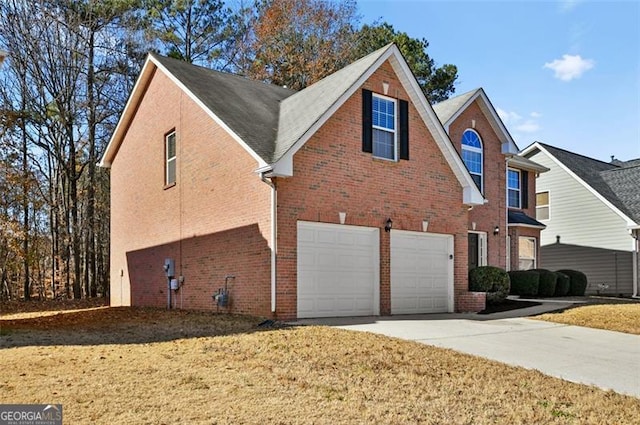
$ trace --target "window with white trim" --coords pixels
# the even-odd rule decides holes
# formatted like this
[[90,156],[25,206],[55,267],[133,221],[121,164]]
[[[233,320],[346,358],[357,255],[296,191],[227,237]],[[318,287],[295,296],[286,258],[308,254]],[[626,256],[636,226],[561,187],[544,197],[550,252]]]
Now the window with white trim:
[[176,132],[172,131],[165,136],[165,186],[172,185],[176,183],[176,164],[177,160],[176,141]]
[[536,238],[532,237],[528,237],[520,236],[518,239],[518,241],[519,270],[528,270],[536,268]]
[[384,159],[397,160],[397,150],[396,143],[397,139],[396,130],[396,103],[394,99],[384,97],[374,94],[372,97],[372,119],[373,131],[372,136],[373,146],[373,156]]
[[522,208],[521,197],[521,175],[520,170],[508,169],[507,176],[507,204],[509,208]]
[[462,146],[462,158],[472,178],[481,192],[483,191],[483,150],[482,141],[479,135],[475,130],[468,129],[464,131],[461,142]]
[[540,192],[536,194],[536,220],[548,220],[550,217],[550,208],[549,195],[549,191],[543,191],[545,192]]

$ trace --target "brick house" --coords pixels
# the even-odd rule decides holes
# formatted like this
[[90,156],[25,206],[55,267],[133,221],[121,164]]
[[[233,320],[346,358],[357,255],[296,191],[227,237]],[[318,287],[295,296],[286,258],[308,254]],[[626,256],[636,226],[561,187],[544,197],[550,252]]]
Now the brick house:
[[510,270],[540,268],[540,233],[546,226],[533,218],[536,214],[536,193],[535,188],[536,176],[549,169],[517,154],[518,148],[483,89],[479,88],[434,105],[434,109],[455,147],[459,152],[471,174],[487,201],[484,205],[474,206],[469,213],[468,269],[484,265],[491,265]]
[[[111,305],[169,305],[193,309],[210,309],[288,319],[307,317],[398,314],[480,310],[484,307],[484,294],[469,292],[467,283],[469,230],[505,229],[505,173],[494,182],[485,178],[487,188],[497,184],[495,201],[482,195],[459,153],[461,148],[452,143],[395,44],[387,46],[298,92],[150,54],[100,163],[111,172]],[[473,115],[479,130],[488,120],[472,105],[445,127],[454,134]],[[498,264],[506,258],[504,242],[489,243],[489,264]],[[506,167],[505,156],[494,152],[492,143],[484,161],[499,161],[495,168]],[[172,259],[174,281],[169,280],[163,268],[166,259]],[[228,303],[215,302],[213,296],[221,291],[228,294]],[[497,132],[485,140],[495,137],[499,150],[505,135]]]

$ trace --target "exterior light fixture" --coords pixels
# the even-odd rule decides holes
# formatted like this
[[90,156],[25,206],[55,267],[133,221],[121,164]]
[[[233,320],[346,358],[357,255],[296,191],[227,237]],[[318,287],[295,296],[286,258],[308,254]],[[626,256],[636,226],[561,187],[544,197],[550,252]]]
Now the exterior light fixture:
[[498,235],[500,231],[500,230],[499,226],[495,226],[494,231],[493,229],[493,234],[496,235]]
[[385,227],[385,232],[390,232],[392,228],[392,225],[393,223],[391,218],[389,218],[386,220]]

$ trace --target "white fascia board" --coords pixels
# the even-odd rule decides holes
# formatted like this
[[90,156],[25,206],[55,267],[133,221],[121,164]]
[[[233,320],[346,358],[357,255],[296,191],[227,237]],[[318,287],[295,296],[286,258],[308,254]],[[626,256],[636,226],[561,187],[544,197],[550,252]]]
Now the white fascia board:
[[544,230],[548,226],[544,225],[541,226],[528,224],[515,223],[509,223],[508,222],[507,227],[521,227],[537,229]]
[[476,93],[467,100],[443,125],[448,133],[450,125],[477,99],[480,98],[483,102],[492,119],[491,125],[497,132],[502,133],[504,143],[508,143],[510,148],[506,153],[517,153],[519,150],[512,137],[497,113],[490,100],[482,88],[479,88]]
[[160,70],[206,113],[254,158],[258,164],[258,167],[264,167],[269,164],[263,159],[252,149],[222,120],[212,111],[180,81],[158,61],[152,55],[148,55],[140,75],[136,82],[112,137],[109,142],[101,160],[99,166],[109,168],[112,160],[123,139],[126,132],[141,98],[156,69]]
[[608,207],[626,222],[627,228],[639,225],[636,222],[625,214],[593,188],[567,167],[553,155],[537,142],[536,142],[524,150],[521,154],[525,155],[535,149],[539,150],[549,157],[555,164],[567,173],[599,200]]
[[396,55],[390,63],[398,75],[402,84],[425,124],[433,136],[435,141],[456,177],[463,188],[463,203],[466,205],[483,205],[487,202],[471,177],[458,153],[453,146],[443,126],[440,122],[431,106],[424,95],[415,78],[412,72],[398,51],[399,59]]
[[359,88],[398,48],[394,45],[385,52],[360,76],[357,81],[339,97],[320,117],[295,143],[280,159],[273,164],[273,168],[274,174],[285,177],[293,176],[293,157],[297,152],[328,120]]
[[199,106],[222,128],[254,158],[257,162],[259,167],[263,167],[268,165],[266,161],[260,157],[257,153],[221,119],[212,111],[192,92],[158,61],[151,57],[151,60],[155,63],[157,67],[165,73],[171,81],[172,81],[189,96],[189,98]]
[[151,55],[148,55],[126,103],[115,129],[97,166],[105,168],[110,168],[114,157],[122,141],[138,105],[139,101],[143,94],[149,81],[157,68],[155,64],[151,62]]

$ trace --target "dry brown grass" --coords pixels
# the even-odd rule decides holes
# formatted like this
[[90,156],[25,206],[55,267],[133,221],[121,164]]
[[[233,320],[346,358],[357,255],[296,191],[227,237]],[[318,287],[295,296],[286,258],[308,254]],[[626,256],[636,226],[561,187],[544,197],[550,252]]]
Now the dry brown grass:
[[640,303],[632,304],[609,304],[582,306],[556,313],[549,313],[534,317],[536,319],[560,323],[608,330],[640,335]]
[[635,423],[640,415],[640,400],[546,376],[542,374],[412,342],[372,334],[319,327],[282,328],[256,332],[257,319],[201,313],[119,308],[97,309],[38,318],[0,318],[2,333],[0,403],[63,403],[65,423],[82,424],[241,424],[423,423],[428,424],[624,424]]

